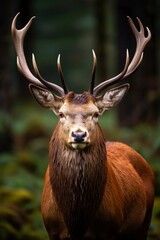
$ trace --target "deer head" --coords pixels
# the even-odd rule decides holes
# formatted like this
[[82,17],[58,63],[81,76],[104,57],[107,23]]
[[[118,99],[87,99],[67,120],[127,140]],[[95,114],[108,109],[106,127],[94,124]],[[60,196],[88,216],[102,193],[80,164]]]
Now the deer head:
[[[127,49],[126,54],[126,58],[124,67],[121,73],[114,77],[103,82],[96,86],[95,87],[96,56],[94,50],[92,50],[93,56],[93,67],[91,80],[89,90],[80,95],[69,91],[64,80],[60,60],[60,55],[58,56],[57,63],[58,69],[60,76],[62,87],[47,81],[40,75],[35,59],[34,54],[32,54],[32,61],[34,69],[36,75],[34,77],[29,68],[24,53],[23,44],[25,36],[34,18],[33,16],[23,29],[18,30],[16,27],[16,22],[19,12],[12,21],[12,34],[17,54],[17,65],[19,70],[29,81],[29,89],[39,104],[44,107],[52,110],[60,119],[59,123],[61,127],[62,138],[66,145],[74,149],[82,149],[92,144],[97,134],[95,130],[98,124],[98,117],[103,114],[103,112],[117,105],[121,100],[129,88],[129,84],[121,84],[117,87],[107,90],[107,88],[116,83],[118,83],[122,80],[130,76],[139,66],[143,58],[143,51],[151,36],[150,30],[146,27],[147,34],[144,33],[145,29],[138,17],[137,20],[140,28],[138,31],[131,18],[128,16],[128,21],[136,40],[136,49],[133,57],[131,61],[129,59],[129,53]],[[56,92],[57,94],[53,93],[52,91]]]

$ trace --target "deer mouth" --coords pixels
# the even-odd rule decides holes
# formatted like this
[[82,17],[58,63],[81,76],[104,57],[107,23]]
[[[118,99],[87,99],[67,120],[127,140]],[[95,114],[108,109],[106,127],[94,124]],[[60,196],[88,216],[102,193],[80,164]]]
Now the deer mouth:
[[80,149],[78,150],[83,149],[89,145],[89,142],[71,142],[69,143],[70,145],[73,149]]

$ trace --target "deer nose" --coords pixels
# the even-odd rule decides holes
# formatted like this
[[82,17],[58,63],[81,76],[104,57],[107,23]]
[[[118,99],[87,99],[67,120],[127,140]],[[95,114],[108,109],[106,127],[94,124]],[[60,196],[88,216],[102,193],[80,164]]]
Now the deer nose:
[[75,142],[79,143],[84,142],[85,138],[87,135],[87,133],[85,132],[79,132],[73,131],[72,134],[71,134],[74,139]]

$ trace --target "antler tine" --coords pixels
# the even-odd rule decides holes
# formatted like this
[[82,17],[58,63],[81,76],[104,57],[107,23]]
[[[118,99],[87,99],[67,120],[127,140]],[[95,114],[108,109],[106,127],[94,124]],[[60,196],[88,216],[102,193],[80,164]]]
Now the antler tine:
[[32,52],[32,62],[34,70],[36,74],[41,80],[42,82],[44,80],[45,81],[41,75],[38,68],[35,58],[35,56]]
[[95,96],[97,95],[107,87],[111,86],[111,85],[116,83],[121,79],[122,79],[126,72],[128,68],[129,62],[129,53],[127,48],[126,53],[126,58],[125,65],[121,73],[114,77],[103,82],[94,88],[93,93],[94,97]]
[[143,57],[143,51],[146,45],[149,41],[151,38],[151,33],[148,27],[146,27],[147,35],[145,37],[144,28],[139,18],[137,18],[140,30],[138,31],[130,17],[128,17],[129,24],[135,37],[136,41],[136,48],[135,53],[129,65],[128,61],[127,57],[126,56],[126,61],[128,64],[125,64],[124,70],[118,75],[115,77],[104,82],[103,82],[94,88],[93,93],[94,97],[95,96],[101,92],[103,90],[109,86],[113,84],[118,82],[118,81],[126,78],[130,76],[139,66],[142,61]]
[[51,88],[52,89],[56,90],[58,92],[63,96],[64,95],[64,91],[61,90],[63,89],[59,86],[53,83],[49,82],[46,81],[41,75],[38,68],[35,58],[34,54],[32,52],[32,62],[34,70],[37,75],[42,83],[46,86]]
[[138,17],[137,18],[138,23],[139,25],[140,31],[138,31],[133,22],[131,18],[129,16],[127,17],[131,28],[136,40],[136,50],[133,58],[128,68],[127,72],[125,76],[125,78],[132,74],[138,67],[140,64],[143,58],[143,51],[147,43],[150,41],[151,37],[151,33],[148,27],[146,27],[147,32],[147,36],[145,38],[144,28],[142,24],[142,23]]
[[93,67],[92,71],[91,80],[90,84],[89,93],[93,94],[94,85],[95,81],[95,76],[96,70],[97,60],[96,55],[93,49],[92,48],[93,60]]
[[60,75],[61,81],[64,91],[64,92],[66,95],[69,91],[66,84],[64,80],[63,74],[60,61],[60,54],[59,54],[57,59],[57,63],[58,71]]
[[64,96],[64,90],[59,86],[55,84],[49,82],[43,79],[40,74],[36,63],[35,60],[34,55],[32,55],[32,60],[35,72],[40,79],[36,78],[31,72],[26,61],[26,59],[24,53],[23,44],[24,46],[24,40],[25,36],[29,29],[31,25],[33,20],[36,17],[32,17],[28,22],[24,28],[18,30],[16,27],[16,24],[17,18],[20,13],[19,13],[13,18],[11,29],[15,47],[17,55],[17,65],[19,70],[29,81],[29,82],[44,88],[50,87],[52,89],[56,91],[62,96]]

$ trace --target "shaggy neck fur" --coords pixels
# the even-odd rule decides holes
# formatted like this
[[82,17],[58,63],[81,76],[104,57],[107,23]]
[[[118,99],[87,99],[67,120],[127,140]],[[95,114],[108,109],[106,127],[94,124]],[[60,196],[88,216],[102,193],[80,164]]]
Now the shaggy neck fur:
[[97,134],[96,142],[91,146],[85,149],[78,151],[70,148],[62,142],[60,132],[60,124],[58,124],[54,132],[50,142],[49,156],[50,162],[50,174],[51,182],[59,207],[61,210],[70,235],[73,239],[77,239],[81,237],[84,233],[97,210],[100,204],[103,195],[106,178],[106,155],[105,140],[101,129],[97,123],[96,135]]

